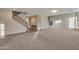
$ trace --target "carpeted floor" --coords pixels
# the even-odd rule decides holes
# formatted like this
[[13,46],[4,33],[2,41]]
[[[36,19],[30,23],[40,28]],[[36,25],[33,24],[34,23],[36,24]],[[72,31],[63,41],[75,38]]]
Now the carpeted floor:
[[[78,31],[64,30],[60,30],[48,29],[44,29],[46,30],[42,30],[37,33],[31,32],[33,33],[25,33],[13,35],[7,36],[6,38],[2,39],[0,39],[0,49],[1,49],[4,50],[2,49],[6,50],[4,49],[9,50],[78,50],[79,48],[79,32]],[[37,35],[37,36],[34,35],[38,34]]]

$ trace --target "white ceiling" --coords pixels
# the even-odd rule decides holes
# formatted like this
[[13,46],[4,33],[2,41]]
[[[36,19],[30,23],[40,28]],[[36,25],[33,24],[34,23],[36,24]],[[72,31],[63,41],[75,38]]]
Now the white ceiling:
[[[29,14],[27,15],[39,15],[50,16],[63,14],[72,13],[75,11],[79,11],[79,9],[77,8],[17,8],[14,10],[25,12]],[[56,13],[52,13],[51,11],[53,10],[58,10],[58,12]]]
[[[0,8],[0,10],[12,10],[12,9],[17,11],[26,12],[27,14],[27,16],[36,15],[37,15],[50,16],[63,14],[74,13],[74,11],[79,11],[79,8]],[[52,13],[51,11],[53,10],[58,10],[58,12],[56,13]]]

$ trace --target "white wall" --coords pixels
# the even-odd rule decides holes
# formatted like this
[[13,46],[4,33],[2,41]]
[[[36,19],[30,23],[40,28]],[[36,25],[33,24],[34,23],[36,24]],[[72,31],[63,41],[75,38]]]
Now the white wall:
[[[57,28],[62,29],[69,29],[69,18],[76,16],[73,14],[62,14],[64,15],[52,16],[50,18],[53,22],[57,20],[61,20],[61,23],[59,24],[60,26],[58,28],[56,25],[55,28],[59,29]],[[54,29],[54,26],[52,26],[53,27]],[[54,25],[55,25],[55,24],[54,23]]]
[[[52,28],[63,29],[69,29],[69,18],[74,17],[76,15],[74,14],[62,14],[64,15],[51,16],[50,15],[50,20],[54,21],[59,20],[61,20],[61,23],[57,25],[55,25],[55,28],[53,24]],[[49,28],[48,20],[48,16],[38,16],[38,24],[37,22],[38,28],[39,26],[42,30],[43,29]]]
[[[64,15],[60,15],[50,16],[50,20],[54,21],[53,22],[57,20],[62,20],[60,21],[62,22],[57,25],[56,24],[52,25],[52,28],[55,29],[70,29],[69,26],[69,19],[76,16],[74,15],[76,14],[62,14]],[[38,24],[37,22],[38,29],[40,26],[41,29],[45,29],[49,28],[48,20],[48,16],[38,16]],[[55,26],[55,27],[54,28],[54,26]]]
[[41,28],[39,29],[45,29],[49,27],[48,24],[48,16],[38,16],[37,26]]
[[4,11],[0,10],[0,22],[5,24],[5,30],[6,36],[8,34],[12,34],[17,33],[26,32],[26,28],[24,26],[12,19],[12,14],[11,10],[7,11]]

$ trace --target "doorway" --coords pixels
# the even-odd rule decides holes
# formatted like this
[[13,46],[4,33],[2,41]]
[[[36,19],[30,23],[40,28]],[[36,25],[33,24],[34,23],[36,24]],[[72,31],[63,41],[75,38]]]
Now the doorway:
[[33,32],[37,31],[37,16],[33,16],[31,17],[30,17],[29,21],[30,31]]

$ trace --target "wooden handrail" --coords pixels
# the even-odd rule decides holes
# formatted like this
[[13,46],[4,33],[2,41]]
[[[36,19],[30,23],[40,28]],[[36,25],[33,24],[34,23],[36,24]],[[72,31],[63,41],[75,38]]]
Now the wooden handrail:
[[12,18],[24,26],[28,28],[28,23],[24,21],[21,17],[17,16],[15,16]]

